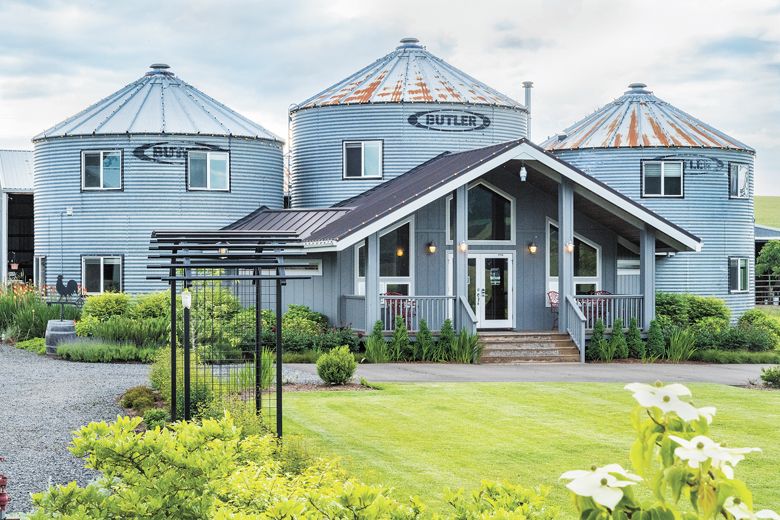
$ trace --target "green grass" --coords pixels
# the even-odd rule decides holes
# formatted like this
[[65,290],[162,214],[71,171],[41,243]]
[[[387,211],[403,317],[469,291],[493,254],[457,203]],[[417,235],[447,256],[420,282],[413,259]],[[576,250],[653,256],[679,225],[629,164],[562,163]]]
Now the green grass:
[[772,227],[780,228],[780,196],[755,196],[755,215],[756,223]]
[[[562,471],[615,462],[628,466],[628,451],[633,438],[628,413],[634,404],[629,393],[616,384],[453,383],[445,384],[389,384],[375,392],[302,392],[285,394],[285,434],[299,434],[324,454],[339,456],[347,470],[366,481],[394,486],[398,496],[418,495],[439,508],[444,487],[474,489],[482,479],[500,479],[531,485],[544,484],[552,487],[551,499],[572,512],[568,495],[557,480]],[[751,390],[715,385],[691,385],[698,406],[711,405],[719,407],[711,435],[730,446],[761,447],[764,451],[740,463],[736,473],[753,489],[756,504],[766,508],[780,505],[780,488],[775,484],[780,461],[780,392]]]
[[780,306],[760,305],[755,307],[760,310],[765,314],[778,318],[780,318]]

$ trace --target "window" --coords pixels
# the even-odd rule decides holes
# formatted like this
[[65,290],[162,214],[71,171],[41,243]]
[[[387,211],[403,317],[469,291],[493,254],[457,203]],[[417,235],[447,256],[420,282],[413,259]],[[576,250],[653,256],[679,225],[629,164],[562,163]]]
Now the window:
[[642,174],[643,196],[650,197],[683,197],[683,163],[680,161],[646,161],[642,163]]
[[[575,294],[588,294],[601,289],[600,271],[601,255],[601,247],[575,234],[574,241],[574,274]],[[547,237],[548,249],[547,269],[548,291],[558,291],[558,253],[559,249],[558,228],[552,221],[548,221],[548,233]]]
[[[412,294],[412,264],[413,246],[412,242],[413,228],[411,221],[406,221],[381,235],[379,239],[379,249],[380,263],[379,267],[380,283],[380,293],[385,294],[407,295]],[[365,294],[365,282],[367,259],[367,248],[364,243],[356,248],[356,294]]]
[[34,256],[33,275],[34,285],[40,289],[44,288],[46,281],[46,256]]
[[747,292],[749,289],[749,259],[745,257],[733,257],[729,259],[729,288],[730,292]]
[[343,178],[348,179],[382,178],[383,172],[383,143],[379,140],[373,141],[345,141],[343,144]]
[[[468,240],[474,243],[513,242],[513,229],[514,199],[496,188],[483,182],[479,182],[469,188],[468,201]],[[455,199],[449,196],[447,205],[448,239],[449,244],[454,240],[455,218]]]
[[747,164],[729,163],[729,194],[730,198],[749,198],[749,170]]
[[82,288],[85,293],[90,294],[96,294],[106,292],[121,292],[122,288],[122,258],[118,256],[86,256],[82,258]]
[[122,151],[82,151],[82,190],[122,190]]
[[188,151],[188,190],[195,190],[229,191],[230,187],[229,182],[229,154],[225,152]]

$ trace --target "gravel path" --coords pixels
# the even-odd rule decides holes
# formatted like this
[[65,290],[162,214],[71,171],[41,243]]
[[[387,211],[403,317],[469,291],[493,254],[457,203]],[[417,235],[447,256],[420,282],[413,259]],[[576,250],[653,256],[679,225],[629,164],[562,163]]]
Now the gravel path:
[[82,462],[66,451],[74,430],[91,421],[112,420],[122,411],[115,401],[127,388],[148,383],[148,366],[137,364],[93,364],[62,361],[48,358],[0,344],[0,456],[5,457],[5,462],[0,462],[0,471],[9,477],[10,511],[27,511],[31,508],[30,493],[44,490],[50,483],[59,484],[75,480],[83,485],[93,478],[95,473],[84,468]]

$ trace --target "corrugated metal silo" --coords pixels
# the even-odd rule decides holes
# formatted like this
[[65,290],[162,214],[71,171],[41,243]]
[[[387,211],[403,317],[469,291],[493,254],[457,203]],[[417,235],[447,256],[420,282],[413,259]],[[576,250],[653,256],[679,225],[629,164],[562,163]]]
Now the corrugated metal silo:
[[145,280],[150,231],[157,229],[215,229],[228,224],[261,206],[282,207],[283,190],[282,140],[172,74],[167,65],[157,64],[141,78],[34,138],[36,266],[48,286],[54,284],[58,274],[104,290],[115,289],[116,265],[121,264],[121,290],[133,293],[162,288],[159,284]]
[[633,83],[622,96],[543,143],[543,147],[703,239],[703,250],[698,253],[682,253],[669,257],[658,257],[656,265],[658,291],[685,292],[716,296],[725,300],[736,317],[754,305],[753,271],[754,267],[753,182],[754,150],[746,145],[655,96],[643,83]]
[[[489,87],[430,53],[414,38],[404,38],[395,50],[347,78],[292,108],[290,112],[291,128],[290,194],[293,207],[328,206],[358,194],[400,174],[445,151],[462,151],[525,137],[528,113],[523,105]],[[350,176],[344,157],[353,152],[364,154],[366,166],[378,155],[381,163],[361,176]]]

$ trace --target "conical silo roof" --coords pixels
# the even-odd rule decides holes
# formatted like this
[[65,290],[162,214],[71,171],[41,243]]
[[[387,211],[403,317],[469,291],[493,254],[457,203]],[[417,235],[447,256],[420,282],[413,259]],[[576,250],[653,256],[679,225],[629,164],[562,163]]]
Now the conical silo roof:
[[596,111],[568,128],[561,133],[545,141],[542,145],[547,151],[593,148],[624,148],[647,147],[690,148],[707,148],[730,149],[753,151],[750,147],[655,96],[644,83],[632,83],[624,95]]
[[404,38],[395,50],[355,73],[294,107],[292,111],[321,106],[378,103],[457,103],[481,105],[493,105],[525,109],[523,105],[481,82],[429,52],[416,38]]
[[167,64],[153,64],[144,76],[82,111],[36,136],[33,141],[55,137],[98,135],[155,134],[180,135],[209,135],[243,137],[281,141],[279,137],[175,76]]

